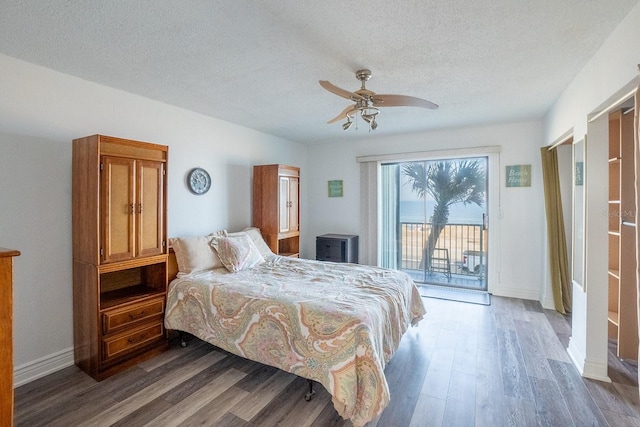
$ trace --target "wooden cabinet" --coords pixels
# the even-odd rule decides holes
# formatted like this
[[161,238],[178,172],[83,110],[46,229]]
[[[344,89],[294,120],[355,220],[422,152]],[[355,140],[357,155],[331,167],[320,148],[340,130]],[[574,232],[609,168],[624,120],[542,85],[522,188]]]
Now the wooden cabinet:
[[168,157],[168,147],[159,145],[99,135],[73,140],[72,184],[74,336],[74,354],[76,364],[91,376],[99,380],[167,348],[168,343],[163,324],[167,282],[166,209],[166,172]]
[[254,166],[253,187],[253,225],[261,230],[264,240],[275,254],[287,256],[299,256],[299,236],[300,228],[299,217],[300,183],[300,168],[291,166],[273,164],[275,165],[260,165]]
[[325,234],[316,237],[316,260],[326,261],[348,263],[358,263],[358,235],[330,234]]
[[102,251],[102,262],[111,262],[138,257],[151,256],[163,253],[163,220],[164,162],[117,157],[103,156],[101,164],[102,171],[101,176],[102,199],[101,204],[103,222]]
[[13,333],[12,329],[13,315],[13,258],[20,255],[20,251],[3,248],[0,248],[0,378],[2,378],[2,383],[0,386],[0,420],[3,420],[1,425],[13,425],[13,403],[14,399],[13,386]]
[[638,336],[636,274],[635,217],[635,192],[634,185],[635,173],[634,158],[633,113],[618,109],[609,115],[609,191],[608,214],[609,219],[608,240],[608,324],[609,338],[614,339],[617,345],[617,356],[629,360],[638,360]]

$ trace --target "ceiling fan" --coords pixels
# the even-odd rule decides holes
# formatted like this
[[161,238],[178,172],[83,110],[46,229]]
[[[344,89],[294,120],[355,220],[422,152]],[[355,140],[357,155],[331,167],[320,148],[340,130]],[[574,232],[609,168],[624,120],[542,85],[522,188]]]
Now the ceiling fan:
[[362,69],[355,72],[357,79],[362,82],[361,89],[352,92],[342,89],[325,80],[318,81],[322,87],[328,91],[337,95],[355,102],[355,104],[351,105],[346,108],[337,116],[326,123],[330,124],[345,118],[347,120],[342,126],[346,132],[353,124],[352,120],[359,113],[362,119],[369,124],[370,130],[375,130],[378,126],[376,119],[381,107],[392,107],[405,106],[418,107],[430,109],[437,109],[438,105],[423,99],[404,95],[382,94],[378,94],[365,88],[365,84],[371,77],[371,71],[367,69]]

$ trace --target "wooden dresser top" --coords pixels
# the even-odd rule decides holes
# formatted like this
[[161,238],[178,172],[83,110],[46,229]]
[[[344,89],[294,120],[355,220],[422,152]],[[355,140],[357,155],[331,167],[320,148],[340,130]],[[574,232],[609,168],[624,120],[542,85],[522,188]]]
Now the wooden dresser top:
[[1,247],[0,248],[0,258],[5,257],[10,257],[19,256],[20,254],[21,253],[17,250],[9,249]]

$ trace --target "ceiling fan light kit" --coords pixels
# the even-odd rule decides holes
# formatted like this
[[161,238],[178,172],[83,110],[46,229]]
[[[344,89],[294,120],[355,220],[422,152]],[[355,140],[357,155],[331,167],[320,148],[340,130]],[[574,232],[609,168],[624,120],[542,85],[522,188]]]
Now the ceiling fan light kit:
[[378,126],[376,119],[381,107],[386,107],[409,106],[431,109],[437,109],[438,105],[424,99],[403,95],[379,95],[372,91],[366,89],[365,84],[371,77],[371,71],[367,69],[356,70],[356,78],[361,81],[361,87],[359,90],[352,92],[342,89],[324,80],[319,81],[320,85],[328,91],[337,95],[355,102],[355,104],[351,105],[346,108],[336,117],[328,121],[328,125],[342,119],[348,120],[342,126],[343,130],[348,131],[353,123],[352,119],[358,115],[369,125],[369,130],[376,130]]

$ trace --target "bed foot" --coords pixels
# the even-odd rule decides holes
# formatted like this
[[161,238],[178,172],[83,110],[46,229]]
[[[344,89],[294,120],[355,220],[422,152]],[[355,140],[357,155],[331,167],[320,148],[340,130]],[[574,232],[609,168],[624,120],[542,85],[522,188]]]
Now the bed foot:
[[179,332],[180,344],[181,347],[184,348],[187,346],[187,341],[185,339],[185,334],[183,332]]
[[307,380],[309,386],[309,390],[305,395],[305,401],[310,401],[312,398],[316,393],[316,392],[313,388],[313,381],[308,379]]

